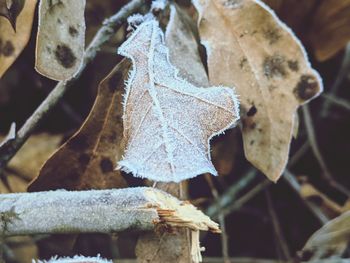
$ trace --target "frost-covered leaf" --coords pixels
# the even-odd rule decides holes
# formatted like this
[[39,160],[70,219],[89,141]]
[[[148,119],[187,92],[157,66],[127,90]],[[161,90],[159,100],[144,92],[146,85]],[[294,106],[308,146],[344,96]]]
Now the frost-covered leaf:
[[199,15],[199,28],[201,40],[207,49],[208,59],[209,80],[211,84],[218,85],[236,86],[237,92],[240,96],[241,106],[242,127],[245,155],[250,162],[272,180],[277,181],[284,169],[288,159],[289,147],[291,141],[294,123],[294,116],[298,107],[316,96],[322,89],[319,76],[310,66],[302,46],[285,25],[281,23],[271,10],[259,1],[247,0],[234,1],[208,0],[199,0],[195,2]]
[[[170,61],[179,71],[179,75],[197,85],[208,86],[208,81],[206,73],[198,52],[198,45],[191,29],[191,23],[194,23],[186,15],[182,9],[175,5],[170,5],[170,17],[166,28],[165,37],[165,42],[169,50]],[[179,228],[170,233],[165,233],[161,236],[157,233],[149,233],[139,236],[135,251],[138,262],[142,263],[151,262],[156,263],[171,262],[191,262],[191,252],[189,248],[191,247],[191,239],[190,230]],[[157,183],[156,187],[169,193],[176,197],[183,199],[186,195],[186,191],[184,186],[185,182],[180,183]]]
[[116,66],[108,76],[101,82],[95,103],[88,117],[78,132],[63,145],[45,164],[41,170],[39,175],[29,187],[29,191],[39,191],[53,189],[94,189],[117,188],[125,187],[126,183],[119,171],[114,171],[114,164],[121,156],[122,124],[122,108],[121,103],[123,90],[124,80],[130,67],[130,63],[124,60]]
[[[31,32],[35,8],[37,0],[28,0],[24,1],[24,6],[20,9],[22,1],[17,1],[11,1],[12,5],[10,7],[9,14],[12,18],[12,24],[5,18],[0,16],[0,77],[4,74],[6,70],[10,67],[17,58],[27,44],[29,40]],[[13,13],[19,14],[16,20],[14,16],[15,15],[11,15],[11,7],[19,10]],[[3,14],[4,6],[4,0],[0,0],[2,12]],[[12,25],[17,27],[15,32]]]
[[226,129],[232,127],[238,117],[238,102],[232,89],[222,87],[200,88],[177,76],[177,70],[168,60],[168,50],[164,43],[163,34],[155,20],[151,19],[142,23],[119,49],[119,53],[131,59],[134,67],[127,84],[124,105],[124,135],[126,146],[123,158],[118,164],[123,170],[132,172],[135,176],[142,177],[157,181],[167,182],[171,181],[178,182],[206,172],[217,174],[215,169],[210,160],[209,149],[209,140],[215,135],[221,133]]
[[51,0],[49,1],[40,1],[39,12],[39,24],[37,37],[36,56],[35,69],[41,74],[49,78],[56,80],[65,80],[71,78],[79,68],[82,62],[85,42],[85,21],[84,16],[85,0],[77,0],[73,1],[67,0]]
[[342,255],[347,247],[350,239],[350,211],[349,211],[336,218],[329,222],[324,226],[313,234],[307,242],[302,251],[302,255],[308,255],[308,258],[305,260],[316,260],[324,258],[338,257]]

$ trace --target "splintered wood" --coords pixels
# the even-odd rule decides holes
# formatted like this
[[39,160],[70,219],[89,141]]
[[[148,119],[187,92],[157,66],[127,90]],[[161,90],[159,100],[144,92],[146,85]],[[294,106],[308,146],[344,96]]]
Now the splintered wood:
[[37,39],[36,58],[35,69],[41,74],[49,78],[56,80],[65,80],[71,78],[79,68],[82,62],[85,42],[85,21],[84,16],[85,0],[77,0],[73,1],[63,0],[40,1],[39,14],[39,23]]

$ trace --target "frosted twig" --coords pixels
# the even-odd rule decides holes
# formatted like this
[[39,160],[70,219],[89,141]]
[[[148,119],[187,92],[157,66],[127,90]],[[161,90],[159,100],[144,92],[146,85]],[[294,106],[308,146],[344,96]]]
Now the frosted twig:
[[160,224],[170,227],[185,227],[195,231],[202,230],[207,231],[220,232],[218,225],[188,202],[183,202],[164,192],[153,188],[141,187],[139,188],[132,188],[108,190],[74,191],[61,190],[44,192],[26,193],[4,194],[0,195],[0,226],[2,230],[2,236],[25,235],[29,234],[80,233],[111,233],[125,231],[152,231]]
[[305,203],[306,205],[310,210],[316,217],[319,221],[320,223],[324,224],[328,222],[329,220],[329,218],[323,213],[319,207],[318,207],[313,203],[308,200],[301,197],[300,195],[300,191],[301,187],[299,183],[293,174],[287,169],[284,172],[284,173],[283,177],[286,181],[291,187]]
[[329,169],[325,162],[318,145],[314,128],[310,112],[308,105],[304,105],[302,108],[303,116],[307,134],[310,145],[313,152],[322,170],[321,174],[328,183],[333,187],[344,194],[348,197],[350,197],[350,194],[349,190],[334,180]]
[[233,185],[224,193],[220,196],[220,198],[207,208],[206,213],[208,216],[212,217],[216,217],[222,209],[229,205],[233,203],[233,202],[237,197],[237,195],[249,185],[255,179],[257,175],[257,171],[255,169],[251,169],[248,173],[241,178],[238,182]]
[[31,116],[27,119],[25,123],[18,132],[16,138],[4,147],[0,147],[0,171],[4,168],[10,159],[12,158],[43,120],[57,104],[62,98],[70,86],[77,81],[88,64],[95,58],[97,53],[101,48],[103,44],[104,44],[112,38],[122,23],[126,21],[127,17],[139,9],[145,2],[145,0],[132,0],[115,14],[104,21],[102,27],[98,30],[93,39],[85,51],[82,65],[72,78],[67,81],[60,81]]

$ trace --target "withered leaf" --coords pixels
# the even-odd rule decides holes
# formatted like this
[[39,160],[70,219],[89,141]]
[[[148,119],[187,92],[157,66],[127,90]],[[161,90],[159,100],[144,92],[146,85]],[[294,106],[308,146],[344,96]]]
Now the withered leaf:
[[199,0],[195,2],[199,15],[199,29],[201,39],[207,50],[208,60],[209,80],[211,84],[218,85],[236,86],[237,92],[240,96],[241,106],[242,129],[245,155],[247,159],[273,181],[277,181],[285,167],[288,159],[289,147],[291,141],[294,123],[294,116],[298,107],[316,96],[322,89],[319,76],[310,66],[302,46],[285,25],[281,23],[268,7],[258,1],[248,0],[235,1],[205,0]]
[[303,254],[311,255],[312,256],[306,260],[316,260],[329,257],[328,258],[336,256],[340,257],[344,252],[347,247],[350,236],[350,211],[344,213],[338,217],[329,222],[324,226],[313,234],[307,242],[302,251]]
[[49,78],[56,80],[65,80],[71,78],[81,65],[83,59],[83,55],[85,42],[85,21],[84,16],[85,0],[77,0],[73,1],[67,0],[52,0],[48,1],[41,1],[39,7],[39,24],[37,36],[36,56],[35,69],[41,74]]
[[269,6],[275,10],[281,19],[285,22],[300,36],[304,43],[308,43],[318,61],[324,61],[332,57],[346,46],[350,39],[350,18],[349,14],[350,10],[350,0],[319,1],[315,0],[302,1],[285,0],[264,0]]
[[[24,5],[21,9],[21,2],[23,5],[23,1],[12,1],[12,5],[9,7],[6,5],[6,1],[1,0],[0,11],[7,18],[0,17],[0,78],[17,58],[27,44],[29,40],[31,32],[32,27],[35,8],[37,0],[30,0],[24,1]],[[5,8],[10,8],[7,15],[4,13]],[[16,26],[16,33],[12,27],[11,26]],[[8,22],[6,18],[10,19],[11,23]],[[19,14],[18,17],[14,14]],[[13,8],[11,12],[11,10],[11,6]]]
[[14,30],[15,32],[16,30],[16,24],[17,18],[20,13],[22,10],[23,9],[25,0],[9,0],[11,1],[5,0],[0,0],[0,16],[2,16],[8,19],[10,23]]
[[177,70],[168,60],[168,50],[164,43],[163,34],[158,25],[157,21],[150,19],[142,23],[119,49],[119,53],[131,59],[134,67],[127,84],[123,115],[124,135],[126,146],[123,158],[119,163],[119,167],[126,171],[132,172],[134,176],[147,178],[152,180],[167,182],[171,181],[178,182],[207,172],[217,174],[215,169],[210,160],[209,149],[209,141],[211,137],[222,132],[233,125],[238,118],[238,102],[232,89],[221,87],[199,88],[177,76]]
[[345,47],[350,40],[350,0],[335,0],[331,1],[322,1],[320,6],[313,15],[313,22],[308,35],[311,44],[314,50],[316,58],[320,61],[326,60],[334,56],[339,51]]
[[30,191],[39,191],[63,188],[69,190],[120,188],[125,187],[126,183],[119,171],[114,171],[114,164],[120,158],[122,149],[120,147],[123,129],[121,121],[122,115],[122,109],[121,104],[124,81],[130,67],[130,63],[124,60],[118,64],[106,78],[100,84],[96,100],[90,114],[77,133],[64,144],[45,164],[41,170],[39,175],[31,184],[28,189]]

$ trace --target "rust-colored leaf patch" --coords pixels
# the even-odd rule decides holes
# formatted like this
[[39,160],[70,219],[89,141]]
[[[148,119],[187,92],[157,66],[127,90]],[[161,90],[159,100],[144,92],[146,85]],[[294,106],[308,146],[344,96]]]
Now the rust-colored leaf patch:
[[114,171],[114,165],[121,156],[122,124],[122,108],[121,104],[124,82],[130,66],[130,62],[123,61],[118,64],[106,78],[101,82],[96,100],[92,110],[84,123],[77,133],[64,144],[45,164],[41,170],[39,175],[31,184],[28,189],[30,191],[39,191],[63,188],[69,190],[97,189],[118,188],[125,187],[126,183],[119,171]]

